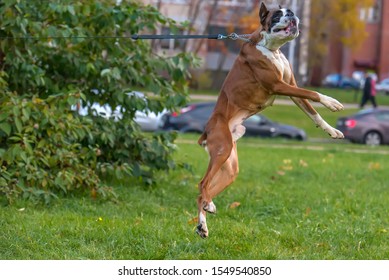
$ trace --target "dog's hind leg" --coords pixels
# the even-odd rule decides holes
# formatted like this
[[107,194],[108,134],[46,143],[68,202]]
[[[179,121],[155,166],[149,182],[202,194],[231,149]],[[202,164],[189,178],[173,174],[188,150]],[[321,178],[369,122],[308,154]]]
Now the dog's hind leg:
[[[223,172],[226,161],[228,166],[232,165],[227,162],[230,156],[234,146],[231,133],[230,132],[227,124],[219,120],[217,124],[218,129],[211,130],[201,136],[199,142],[207,151],[210,157],[208,167],[205,175],[199,184],[199,188],[200,194],[197,200],[198,208],[198,216],[199,224],[197,227],[197,233],[204,238],[208,236],[208,231],[206,223],[206,211],[213,213],[217,210],[212,201],[212,197],[226,187],[224,179],[229,174],[224,171]],[[219,180],[222,184],[220,186]]]
[[[239,172],[238,160],[237,147],[236,142],[233,142],[233,148],[229,157],[214,177],[211,183],[209,193],[211,200],[219,194],[231,184],[234,182]],[[213,212],[216,212],[216,206],[214,210]],[[210,212],[212,211],[207,211]]]
[[[215,175],[212,180],[210,184],[209,195],[212,200],[215,197],[220,193],[233,182],[236,178],[239,172],[237,152],[236,143],[233,143],[233,148],[229,157],[219,170]],[[199,223],[197,227],[196,231],[202,238],[206,238],[208,235],[208,230],[206,222],[206,212],[212,213],[216,213],[216,207],[212,201],[205,208],[202,197],[200,194],[197,201],[198,205],[198,212],[199,214],[198,219]]]
[[216,173],[211,180],[209,187],[208,194],[210,199],[211,199],[209,203],[205,203],[201,194],[198,198],[198,212],[199,214],[198,219],[199,223],[196,231],[202,238],[206,238],[208,235],[208,230],[206,222],[206,212],[212,213],[216,213],[216,207],[212,201],[212,199],[220,193],[234,181],[238,174],[239,170],[237,153],[236,142],[233,142],[233,147],[231,151],[230,155],[221,167]]
[[207,133],[206,144],[202,144],[208,152],[210,157],[208,167],[205,175],[199,184],[199,190],[201,194],[202,202],[204,210],[208,211],[208,208],[213,206],[210,205],[212,199],[209,194],[211,183],[214,179],[216,175],[230,156],[234,144],[233,143],[232,136],[230,132],[227,124],[218,123],[220,124],[217,130],[215,129]]

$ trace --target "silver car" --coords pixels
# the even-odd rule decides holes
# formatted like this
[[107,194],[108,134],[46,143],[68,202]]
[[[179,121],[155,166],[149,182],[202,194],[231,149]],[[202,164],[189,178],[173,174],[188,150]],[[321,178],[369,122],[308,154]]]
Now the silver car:
[[337,122],[337,129],[343,132],[345,138],[352,142],[359,143],[363,143],[369,145],[374,145],[389,144],[389,109],[367,109],[358,112],[357,114],[351,116],[339,118]]
[[385,79],[381,81],[382,82],[376,84],[376,87],[377,91],[383,92],[387,95],[389,95],[389,78],[387,79]]
[[[117,106],[113,111],[111,106],[107,104],[101,105],[95,101],[92,105],[88,101],[86,105],[81,103],[77,106],[72,106],[72,110],[77,111],[80,115],[85,116],[88,114],[88,110],[92,110],[97,115],[108,119],[111,118],[117,121],[122,119],[121,106]],[[167,113],[167,110],[163,110],[163,111],[157,114],[153,112],[143,111],[136,111],[135,116],[135,122],[140,126],[141,130],[146,131],[154,131],[158,130],[161,125],[161,119],[164,114]],[[129,96],[136,96],[134,97],[145,99],[145,95],[141,92],[133,91],[126,94]],[[93,90],[93,93],[98,94],[98,90]]]

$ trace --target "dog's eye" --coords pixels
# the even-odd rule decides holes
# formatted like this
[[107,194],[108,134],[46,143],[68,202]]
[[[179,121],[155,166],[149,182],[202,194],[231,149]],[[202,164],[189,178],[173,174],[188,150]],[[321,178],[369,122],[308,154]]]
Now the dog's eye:
[[283,16],[283,12],[280,10],[276,12],[275,12],[272,17],[272,23],[276,22],[275,23],[279,22],[280,18]]
[[291,17],[295,16],[294,15],[294,13],[290,10],[288,8],[286,15],[286,16]]
[[272,17],[271,22],[271,24],[272,26],[278,23],[283,15],[283,12],[281,11],[277,11],[277,13],[276,11]]

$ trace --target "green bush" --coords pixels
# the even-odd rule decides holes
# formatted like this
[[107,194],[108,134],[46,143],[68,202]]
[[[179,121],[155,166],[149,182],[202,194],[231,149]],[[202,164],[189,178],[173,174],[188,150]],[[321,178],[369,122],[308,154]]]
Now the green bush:
[[19,195],[37,201],[43,200],[47,203],[58,194],[64,194],[76,190],[94,192],[107,195],[111,192],[106,192],[95,170],[97,163],[97,148],[92,146],[84,146],[80,144],[83,140],[93,138],[91,119],[74,117],[74,113],[69,110],[75,96],[79,98],[79,94],[60,94],[51,96],[44,100],[36,96],[29,99],[19,97],[16,93],[2,92],[0,100],[1,111],[0,116],[0,191],[10,200]]
[[[188,94],[186,86],[189,75],[188,69],[196,62],[190,54],[181,54],[171,57],[162,57],[151,52],[149,42],[141,40],[96,38],[100,36],[123,37],[144,31],[151,32],[159,25],[167,26],[173,31],[179,28],[175,22],[162,16],[156,9],[150,6],[143,6],[136,1],[122,1],[122,5],[115,5],[116,1],[106,0],[93,0],[85,2],[67,0],[55,1],[29,1],[5,0],[0,2],[0,36],[9,38],[0,41],[0,91],[1,95],[0,134],[0,192],[6,196],[9,202],[19,196],[47,202],[53,197],[79,190],[83,192],[87,190],[94,196],[107,196],[113,193],[101,183],[104,178],[133,178],[145,184],[153,184],[157,171],[168,170],[178,165],[172,158],[174,133],[157,133],[145,136],[134,121],[136,110],[144,110],[159,113],[165,108],[173,110],[186,103]],[[86,117],[80,117],[70,108],[82,100],[86,104],[108,104],[113,108],[120,106],[123,117],[119,122],[94,116],[91,110]],[[126,93],[140,87],[155,94],[146,96],[146,101],[128,97]],[[93,94],[96,89],[100,94]]]

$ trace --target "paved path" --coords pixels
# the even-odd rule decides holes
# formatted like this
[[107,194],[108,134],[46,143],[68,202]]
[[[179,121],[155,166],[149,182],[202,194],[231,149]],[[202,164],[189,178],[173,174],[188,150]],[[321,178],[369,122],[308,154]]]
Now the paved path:
[[[216,95],[196,94],[190,94],[191,100],[196,101],[200,101],[198,100],[205,101],[216,101],[217,97]],[[293,101],[291,100],[286,99],[282,98],[276,98],[274,104],[275,105],[295,105]],[[346,110],[347,109],[358,109],[360,105],[356,104],[343,104]],[[320,103],[316,103],[312,104],[316,107],[325,107]],[[384,108],[389,109],[389,106],[379,106],[379,108]],[[365,108],[369,108],[369,104],[368,106]]]

